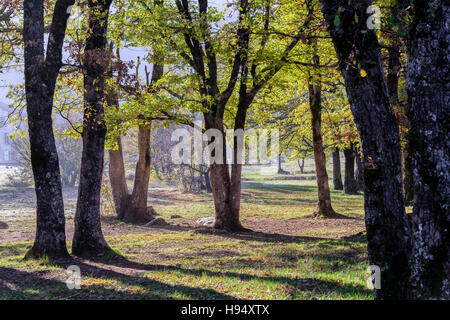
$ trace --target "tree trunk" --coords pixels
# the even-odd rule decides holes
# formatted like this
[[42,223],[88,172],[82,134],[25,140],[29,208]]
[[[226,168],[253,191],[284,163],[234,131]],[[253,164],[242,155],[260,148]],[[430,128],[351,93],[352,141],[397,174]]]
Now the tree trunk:
[[[409,228],[404,207],[402,187],[400,142],[398,124],[390,106],[389,95],[383,72],[380,49],[375,31],[367,29],[368,14],[366,9],[373,3],[368,0],[363,0],[356,2],[344,0],[321,0],[324,16],[328,23],[330,32],[339,61],[339,65],[345,82],[348,97],[361,140],[364,158],[365,210],[369,261],[380,268],[381,283],[379,288],[375,287],[375,299],[400,299],[408,297],[409,273],[408,263],[410,250]],[[362,72],[359,68],[367,72]]]
[[[242,155],[238,151],[243,151],[243,142],[235,136],[233,142],[233,154],[231,168],[231,176],[227,163],[226,140],[226,136],[223,129],[223,114],[204,114],[206,130],[211,129],[218,129],[222,134],[223,155],[222,164],[211,163],[211,181],[215,206],[216,218],[214,228],[219,229],[224,229],[231,232],[248,231],[241,224],[239,220],[241,192],[241,182],[242,164],[238,163]],[[255,97],[249,97],[241,92],[235,118],[234,130],[244,130],[246,118],[247,109]]]
[[423,299],[450,299],[450,293],[450,146],[449,142],[450,96],[450,74],[448,69],[450,56],[449,29],[450,5],[448,1],[416,1],[414,3],[413,21],[410,30],[409,58],[408,73],[406,84],[408,100],[407,110],[410,127],[409,131],[414,171],[414,206],[412,218],[412,231],[413,253],[411,259],[411,270],[412,298]]
[[[113,151],[114,161],[110,161],[110,173],[111,171],[115,174],[114,184],[112,179],[111,184],[115,205],[117,215],[120,220],[132,223],[144,223],[152,220],[155,210],[147,205],[148,195],[148,189],[151,170],[151,121],[139,125],[138,140],[138,148],[139,156],[135,171],[135,180],[132,194],[130,195],[127,187],[123,162],[123,156],[121,144],[119,144],[119,152]],[[154,64],[151,79],[147,79],[147,90],[151,91],[155,83],[161,79],[164,69],[163,65]],[[111,103],[118,105],[117,98]],[[111,97],[117,97],[117,95],[113,93]]]
[[[239,220],[240,204],[241,178],[240,174],[242,165],[237,164],[237,156],[236,152],[237,144],[237,139],[235,136],[234,143],[234,152],[233,156],[232,173],[231,177],[226,160],[226,147],[223,148],[223,163],[221,164],[215,162],[210,164],[210,171],[212,190],[215,208],[215,221],[214,228],[219,229],[223,229],[231,232],[235,232],[244,230]],[[209,114],[205,114],[205,124],[206,130],[213,129],[221,130],[223,137],[223,146],[225,146],[225,136],[222,123]],[[216,155],[212,154],[213,158]]]
[[276,173],[281,174],[285,173],[284,172],[282,168],[281,159],[281,154],[278,154],[278,172]]
[[[228,172],[226,165],[218,164],[211,164],[211,177],[213,196],[214,200],[216,217],[215,221],[214,228],[219,229],[223,229],[232,232],[241,231],[243,228],[239,220],[240,195],[236,197],[237,192],[235,192],[235,197],[232,199],[231,192],[231,184],[229,178],[229,174],[223,172],[226,170]],[[235,182],[235,186],[240,180]],[[240,188],[238,188],[239,192],[240,194]]]
[[301,157],[301,160],[299,157],[298,162],[298,163],[300,171],[301,174],[305,174],[304,173],[305,157]]
[[207,193],[212,193],[212,189],[210,177],[210,169],[208,168],[202,172],[202,175],[204,180]]
[[107,30],[109,9],[112,0],[89,0],[89,28],[91,32],[86,40],[84,63],[85,72],[84,79],[84,96],[85,106],[83,124],[83,146],[80,176],[80,182],[75,219],[75,227],[72,248],[73,254],[80,256],[95,256],[106,253],[111,250],[105,240],[101,229],[100,212],[100,193],[101,189],[104,159],[104,149],[106,133],[106,125],[104,121],[104,77],[105,67],[101,62],[101,57],[105,55],[107,40]]
[[357,183],[355,177],[355,169],[354,171],[355,163],[355,156],[354,151],[352,147],[344,149],[345,165],[344,188],[345,195],[346,194],[357,194]]
[[[391,105],[399,111],[405,112],[403,104],[400,104],[398,92],[399,74],[401,67],[401,43],[399,37],[395,34],[389,35],[391,44],[388,49],[387,83]],[[403,181],[404,199],[406,204],[411,204],[413,200],[413,178],[411,154],[409,144],[409,134],[406,132],[403,137],[406,141],[406,145],[404,150],[402,150],[403,160]],[[406,12],[406,8],[410,5],[410,0],[399,0],[396,4],[391,7],[391,14],[395,19],[395,23],[404,24],[403,28],[407,28],[406,23],[400,19],[398,19],[400,11]],[[406,116],[403,121],[407,121]],[[406,128],[407,123],[404,124]]]
[[138,142],[139,156],[138,161],[136,166],[135,177],[133,192],[130,198],[130,203],[123,218],[124,221],[135,223],[142,223],[147,222],[153,219],[153,208],[147,206],[148,192],[149,181],[151,169],[151,149],[150,145],[151,135],[151,124],[145,126],[143,125],[139,126]]
[[355,147],[355,151],[356,169],[356,175],[355,173],[356,181],[356,186],[357,190],[361,190],[362,191],[364,190],[363,175],[363,166],[364,166],[358,149],[356,148]]
[[398,92],[398,88],[399,72],[401,67],[400,60],[400,52],[399,45],[395,40],[394,43],[388,50],[388,57],[389,55],[388,62],[387,83],[388,89],[391,105],[395,106],[399,103]]
[[410,142],[410,136],[408,132],[406,139],[407,141],[406,149],[403,152],[403,181],[404,195],[405,203],[409,205],[413,203],[414,193],[413,172],[411,151]]
[[23,38],[24,42],[25,76],[25,84],[31,156],[31,162],[35,184],[36,200],[36,232],[34,244],[26,256],[38,258],[45,256],[52,258],[68,256],[65,235],[65,221],[59,162],[53,131],[52,120],[53,99],[57,77],[61,66],[62,52],[68,15],[67,11],[69,6],[73,5],[74,1],[57,1],[55,5],[48,43],[45,57],[44,50],[44,0],[25,0],[23,4],[24,8]]
[[35,240],[33,246],[27,255],[36,258],[44,256],[55,257],[64,256],[68,255],[66,245],[64,208],[61,185],[61,180],[59,168],[59,162],[53,134],[51,114],[51,103],[49,104],[44,101],[36,99],[35,93],[29,93],[27,97],[28,124],[30,141],[32,166],[35,184],[36,200],[36,213],[37,221]]
[[337,190],[343,190],[344,187],[343,187],[341,171],[340,155],[339,148],[335,148],[335,149],[332,155],[333,157],[333,179],[334,189]]
[[[318,203],[317,210],[314,214],[315,216],[328,217],[332,217],[336,216],[336,212],[332,209],[328,175],[326,168],[326,158],[323,146],[321,127],[321,111],[322,107],[321,102],[321,85],[313,82],[321,81],[318,79],[314,79],[310,78],[308,86],[309,92],[309,104],[312,117],[312,130],[314,154],[318,191]],[[319,63],[319,57],[315,55],[314,62],[318,65]]]
[[121,221],[122,220],[129,204],[130,198],[130,194],[127,186],[125,169],[123,157],[123,152],[121,138],[119,137],[117,138],[118,150],[109,150],[109,177],[114,201],[116,213]]

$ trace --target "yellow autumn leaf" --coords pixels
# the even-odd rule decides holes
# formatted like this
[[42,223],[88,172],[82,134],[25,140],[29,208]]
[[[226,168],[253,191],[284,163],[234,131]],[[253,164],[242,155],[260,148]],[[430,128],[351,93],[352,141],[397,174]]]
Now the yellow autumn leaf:
[[365,78],[367,76],[367,72],[363,69],[361,69],[360,72],[361,77]]

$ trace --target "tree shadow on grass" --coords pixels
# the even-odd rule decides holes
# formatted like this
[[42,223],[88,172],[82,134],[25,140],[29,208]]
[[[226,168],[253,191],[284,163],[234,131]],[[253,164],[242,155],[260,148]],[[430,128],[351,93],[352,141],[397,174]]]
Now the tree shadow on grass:
[[[170,300],[175,299],[170,295],[182,295],[186,296],[190,299],[235,299],[235,297],[220,293],[212,289],[197,288],[184,285],[172,285],[162,282],[144,277],[129,275],[87,264],[76,258],[72,259],[60,260],[56,266],[65,269],[72,265],[76,265],[80,267],[82,275],[98,278],[106,280],[116,280],[119,286],[103,285],[98,283],[87,286],[82,284],[79,290],[70,290],[65,283],[65,277],[70,276],[67,274],[58,274],[56,278],[47,278],[43,276],[42,272],[36,271],[27,272],[11,268],[0,267],[0,299],[7,299],[95,299],[118,299],[123,300],[130,299],[134,300],[147,299],[156,300],[163,299]],[[130,290],[120,290],[120,286],[134,287],[134,293]],[[146,290],[146,293],[140,292],[136,292],[136,286]]]
[[1,257],[4,258],[17,255],[20,254],[21,250],[24,246],[23,244],[11,244],[7,246],[4,245],[0,245],[0,249]]
[[[350,245],[355,239],[322,239],[311,237],[282,236],[275,240],[272,234],[256,233],[257,241],[263,241],[269,244],[275,241],[294,242],[314,242],[321,241],[315,250],[304,255],[284,250],[276,251],[268,256],[271,265],[261,264],[258,268],[258,263],[243,256],[223,266],[224,271],[214,271],[202,268],[196,269],[189,269],[174,265],[166,265],[150,264],[131,261],[120,255],[107,258],[99,258],[87,262],[76,257],[51,263],[63,269],[55,276],[51,270],[27,272],[11,268],[0,267],[0,299],[131,299],[172,299],[177,296],[186,296],[191,299],[235,299],[236,297],[218,292],[214,290],[183,285],[173,285],[160,281],[147,278],[144,274],[159,271],[171,272],[175,272],[188,275],[192,277],[227,277],[250,282],[254,281],[275,282],[294,288],[294,292],[300,292],[311,294],[321,294],[332,291],[337,295],[357,295],[370,296],[371,292],[363,286],[356,284],[343,284],[336,281],[320,279],[277,276],[262,276],[236,272],[230,269],[241,269],[245,267],[261,269],[278,265],[283,266],[298,262],[305,257],[321,260],[325,262],[321,271],[326,273],[341,272],[355,264],[362,262],[352,258],[353,253],[334,252],[332,248],[336,245]],[[66,287],[65,280],[67,276],[65,270],[71,265],[79,265],[83,275],[105,280],[77,290],[70,290]],[[255,240],[255,233],[249,234],[227,234],[227,236],[238,237],[242,240]],[[119,287],[112,287],[106,283],[108,279],[118,281]],[[136,292],[131,291],[131,287],[141,289]],[[228,253],[233,257],[233,251]]]
[[366,232],[359,232],[359,233],[348,236],[341,238],[342,240],[355,243],[367,243],[367,241]]
[[[114,259],[108,260],[98,260],[96,261],[108,266],[112,266],[122,269],[120,270],[129,269],[143,274],[154,271],[177,272],[191,276],[198,277],[211,277],[232,278],[243,281],[251,282],[256,280],[271,283],[275,282],[303,291],[310,291],[319,294],[330,290],[335,292],[339,295],[370,295],[373,293],[365,287],[357,284],[342,284],[337,281],[320,279],[291,277],[277,276],[259,276],[250,274],[227,271],[222,272],[205,269],[188,269],[173,265],[159,265],[147,264],[131,261],[122,256],[119,256]],[[145,285],[146,278],[134,276],[125,276],[121,273],[82,262],[76,259],[72,263],[78,264],[84,273],[97,277],[122,278],[121,281],[131,285]],[[191,288],[191,290],[200,291],[190,296],[193,299],[236,299],[236,297],[222,294],[210,289],[205,289]],[[328,257],[324,254],[317,258],[326,259],[334,261],[340,257]],[[251,267],[255,267],[255,261],[248,260],[246,264]],[[67,268],[70,265],[66,264],[60,264],[61,267]],[[240,259],[241,264],[244,259]],[[346,267],[354,263],[349,263]],[[235,266],[229,265],[230,268]]]
[[276,233],[267,233],[249,230],[242,232],[236,232],[232,233],[224,230],[215,229],[211,227],[199,226],[164,225],[160,226],[156,226],[151,228],[157,229],[161,229],[169,231],[176,231],[181,232],[192,231],[199,234],[220,236],[224,238],[242,240],[253,241],[266,242],[270,243],[279,242],[294,243],[311,242],[319,240],[323,240],[323,238],[310,237],[306,236],[295,236],[287,235]]
[[[28,272],[6,267],[0,267],[0,299],[22,300],[41,299],[59,300],[72,299],[84,299],[95,300],[99,299],[110,300],[173,300],[172,294],[184,295],[191,299],[203,300],[208,299],[230,300],[239,298],[230,295],[219,293],[211,289],[196,288],[183,285],[171,285],[144,277],[127,275],[87,264],[76,259],[58,265],[62,268],[67,268],[72,262],[80,266],[83,275],[88,275],[97,279],[116,280],[119,286],[132,286],[135,292],[120,289],[109,284],[94,284],[87,286],[82,284],[79,290],[70,290],[65,283],[62,275],[53,279],[45,278],[41,272],[37,271]],[[365,295],[370,296],[371,291],[362,286],[355,284],[343,284],[330,280],[299,278],[271,277],[260,277],[244,274],[228,272],[221,273],[208,270],[191,270],[167,266],[165,270],[176,270],[192,276],[216,276],[235,278],[245,281],[252,281],[257,278],[262,281],[279,282],[298,291],[308,291],[313,294],[321,294],[332,291],[338,295]],[[162,266],[143,265],[150,271],[161,269]],[[136,292],[136,287],[146,289],[149,293]],[[136,267],[136,263],[132,263],[132,267]]]
[[[179,232],[192,231],[199,234],[219,236],[225,238],[249,241],[265,242],[270,243],[276,243],[280,242],[287,243],[299,243],[323,241],[323,240],[340,241],[344,244],[357,243],[366,243],[365,237],[360,237],[360,233],[350,236],[337,239],[331,239],[308,236],[300,236],[288,235],[277,233],[269,233],[249,230],[244,232],[231,233],[224,230],[218,230],[211,227],[199,226],[164,225],[162,226],[156,226],[151,228],[157,229],[161,229],[169,231],[175,231]],[[345,216],[345,219],[359,219],[357,218]]]

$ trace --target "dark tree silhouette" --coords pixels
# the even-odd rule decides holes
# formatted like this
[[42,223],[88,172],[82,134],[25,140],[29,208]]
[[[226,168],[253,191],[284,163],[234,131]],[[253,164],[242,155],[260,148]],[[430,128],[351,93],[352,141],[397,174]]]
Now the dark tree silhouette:
[[332,155],[333,159],[333,181],[334,189],[337,190],[343,190],[342,176],[341,172],[341,168],[340,155],[339,148],[335,148]]
[[37,203],[37,224],[35,241],[27,256],[39,257],[43,256],[56,257],[68,255],[66,245],[64,207],[61,186],[61,180],[58,155],[53,132],[52,115],[54,93],[57,79],[62,63],[62,50],[68,18],[68,8],[74,4],[75,0],[56,0],[46,50],[44,38],[44,0],[25,0],[23,4],[24,8],[23,34],[25,67],[25,84],[31,157]]
[[[410,250],[409,229],[404,207],[401,177],[402,170],[398,124],[391,108],[386,80],[384,76],[379,45],[375,31],[367,28],[368,15],[367,8],[373,3],[367,0],[351,1],[343,0],[339,1],[321,0],[324,16],[328,23],[330,32],[339,61],[339,65],[345,82],[348,97],[361,140],[364,160],[365,206],[365,215],[367,234],[369,259],[371,264],[379,266],[381,273],[381,289],[375,289],[375,299],[395,299],[407,297],[409,277],[408,259]],[[358,64],[365,72],[361,73]]]
[[102,181],[106,127],[104,120],[104,89],[105,84],[104,75],[106,68],[105,61],[109,61],[106,48],[109,8],[113,0],[90,0],[88,4],[89,10],[89,33],[86,40],[84,58],[84,99],[85,103],[83,125],[83,146],[80,176],[80,182],[75,219],[75,228],[72,247],[73,254],[81,256],[88,256],[101,254],[111,250],[103,237],[100,219],[100,194]]
[[411,269],[412,297],[423,299],[435,298],[442,299],[450,298],[450,151],[449,131],[450,111],[450,74],[448,69],[450,57],[450,31],[449,27],[450,5],[448,1],[416,1],[414,3],[413,20],[410,29],[409,57],[408,74],[406,83],[408,100],[407,111],[410,127],[410,139],[414,177],[414,207],[412,217],[412,234],[413,252],[411,258]]

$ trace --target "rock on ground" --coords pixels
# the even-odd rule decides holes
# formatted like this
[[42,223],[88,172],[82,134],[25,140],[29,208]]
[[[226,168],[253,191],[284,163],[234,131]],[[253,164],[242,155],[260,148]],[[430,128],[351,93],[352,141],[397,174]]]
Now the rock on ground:
[[145,226],[149,227],[150,226],[161,226],[168,225],[168,223],[162,218],[156,218],[146,224]]
[[214,225],[215,219],[214,217],[207,217],[209,218],[204,218],[197,220],[197,223],[202,224],[200,225],[208,226],[212,227]]

